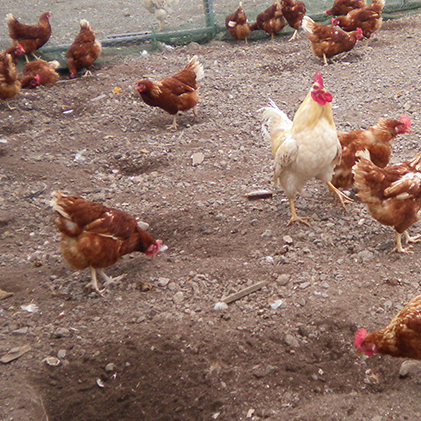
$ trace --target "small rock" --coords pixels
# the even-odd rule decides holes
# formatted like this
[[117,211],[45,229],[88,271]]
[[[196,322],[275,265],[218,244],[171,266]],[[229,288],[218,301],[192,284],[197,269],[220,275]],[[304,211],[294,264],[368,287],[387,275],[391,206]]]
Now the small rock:
[[12,332],[13,335],[26,335],[28,332],[29,328],[27,326],[13,331]]
[[279,299],[270,304],[270,307],[274,310],[276,310],[282,306],[283,302],[284,301]]
[[306,282],[302,283],[298,286],[300,289],[304,289],[308,288],[311,284],[310,282]]
[[261,234],[261,238],[266,239],[272,238],[273,234],[271,230],[267,230],[265,231]]
[[290,276],[287,274],[282,274],[277,277],[276,281],[279,285],[283,286],[287,285],[290,279]]
[[299,347],[299,343],[297,339],[293,336],[289,334],[287,334],[285,338],[285,343],[292,348],[297,348]]
[[59,350],[57,354],[57,357],[60,359],[64,359],[66,357],[67,353],[67,351],[63,349],[61,350]]
[[224,302],[217,302],[214,307],[214,310],[224,310],[228,309],[228,305]]
[[285,235],[283,238],[283,240],[286,244],[291,245],[293,242],[292,236],[291,238],[289,235]]
[[204,154],[201,152],[195,152],[191,157],[192,161],[192,165],[195,166],[200,165],[204,160]]
[[52,337],[58,339],[58,338],[69,337],[70,335],[70,331],[66,328],[58,328],[52,335]]
[[399,377],[403,378],[408,376],[410,374],[419,373],[417,374],[421,373],[421,363],[417,361],[409,360],[405,360],[401,365],[399,372]]
[[47,357],[43,360],[47,365],[52,366],[56,366],[60,365],[60,359],[56,357]]
[[184,293],[181,291],[179,291],[174,295],[173,300],[176,304],[181,304],[184,300]]
[[110,372],[115,371],[116,367],[117,366],[113,363],[108,363],[105,367],[105,371],[108,372]]
[[161,277],[159,278],[158,279],[158,286],[160,287],[164,287],[168,285],[170,281],[170,279],[168,278]]

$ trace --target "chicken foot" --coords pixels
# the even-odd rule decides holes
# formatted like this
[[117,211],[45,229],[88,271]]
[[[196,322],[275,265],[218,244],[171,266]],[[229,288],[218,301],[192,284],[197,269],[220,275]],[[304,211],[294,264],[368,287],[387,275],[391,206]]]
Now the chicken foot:
[[167,126],[167,129],[172,130],[177,130],[178,128],[178,124],[176,122],[176,114],[174,114],[173,118],[173,122],[172,124]]
[[[401,234],[398,232],[396,232],[396,247],[392,250],[399,253],[411,254],[413,253],[412,248],[412,246],[408,246],[407,248],[403,248],[401,238]],[[409,234],[407,230],[403,232],[403,234],[407,243],[417,243],[421,241],[421,235],[419,235],[412,237]]]
[[302,218],[297,216],[296,209],[294,203],[292,199],[289,199],[289,201],[291,212],[292,215],[290,220],[287,225],[288,226],[295,222],[299,222],[304,224],[308,226],[310,226],[310,225],[306,220],[312,219],[311,218],[307,217]]
[[338,199],[342,207],[346,212],[347,210],[345,204],[346,202],[351,203],[354,201],[338,189],[330,182],[327,183],[329,189],[332,191],[335,196],[335,203]]
[[299,38],[298,31],[299,30],[295,30],[292,36],[288,41],[289,42],[298,38]]
[[[127,275],[125,274],[121,275],[115,278],[112,278],[106,275],[104,271],[101,269],[96,269],[91,266],[90,268],[91,272],[91,282],[86,285],[85,288],[90,290],[96,293],[100,296],[103,297],[103,291],[104,293],[106,287],[121,280],[122,279]],[[97,276],[97,272],[105,281],[103,285],[105,289],[101,290],[100,290],[98,286]]]

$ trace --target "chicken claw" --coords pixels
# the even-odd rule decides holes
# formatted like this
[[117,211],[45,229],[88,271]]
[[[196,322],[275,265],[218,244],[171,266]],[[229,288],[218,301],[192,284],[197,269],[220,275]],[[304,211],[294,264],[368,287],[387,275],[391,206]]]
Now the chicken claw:
[[312,219],[309,217],[303,217],[305,218],[298,217],[294,203],[292,199],[289,199],[289,201],[291,212],[292,215],[290,220],[287,225],[288,226],[295,222],[299,222],[304,224],[308,226],[310,226],[310,225],[306,220]]
[[[403,248],[402,245],[401,238],[401,234],[397,232],[396,233],[396,246],[392,251],[394,252],[407,254],[411,254],[415,253],[412,250],[412,246],[408,246],[407,248]],[[411,242],[411,241],[407,239],[412,239],[407,232],[406,230],[404,233],[405,237],[407,240],[407,242]]]
[[91,266],[90,268],[91,272],[91,282],[86,285],[85,288],[92,291],[93,292],[97,293],[100,297],[103,297],[103,291],[99,290],[98,285],[96,273],[96,269]]
[[347,210],[345,204],[346,202],[351,203],[354,201],[338,189],[330,182],[327,183],[327,184],[329,188],[333,193],[335,196],[335,201],[338,199],[342,207],[346,212]]

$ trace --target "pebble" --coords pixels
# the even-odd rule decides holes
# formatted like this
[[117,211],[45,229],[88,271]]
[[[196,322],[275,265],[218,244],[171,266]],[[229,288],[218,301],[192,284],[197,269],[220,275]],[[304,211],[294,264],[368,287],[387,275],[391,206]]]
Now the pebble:
[[299,343],[297,339],[292,335],[291,334],[287,334],[285,338],[285,343],[289,346],[293,348],[297,348],[299,347]]
[[287,285],[290,279],[290,275],[286,274],[282,274],[277,277],[276,281],[280,286],[284,286]]
[[158,278],[157,282],[159,287],[164,287],[168,285],[170,281],[170,279],[168,278],[161,277],[159,278]]
[[68,337],[70,336],[70,332],[69,329],[60,327],[62,328],[58,328],[52,335],[52,337],[57,339],[59,338]]
[[291,245],[293,242],[293,240],[291,236],[287,235],[286,234],[283,238],[283,240],[286,244]]
[[58,351],[57,356],[60,359],[64,359],[66,357],[67,353],[67,351],[63,349],[62,349]]
[[108,363],[105,367],[105,371],[107,372],[111,372],[115,370],[116,369],[116,365],[113,363]]
[[184,300],[184,293],[181,291],[179,291],[174,295],[173,300],[176,304],[179,304],[183,302]]

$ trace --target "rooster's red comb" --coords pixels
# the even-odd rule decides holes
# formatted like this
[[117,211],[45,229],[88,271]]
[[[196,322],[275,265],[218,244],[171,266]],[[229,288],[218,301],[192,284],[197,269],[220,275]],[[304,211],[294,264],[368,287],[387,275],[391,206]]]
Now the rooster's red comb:
[[314,83],[320,84],[318,85],[322,88],[324,88],[324,85],[323,78],[321,74],[322,73],[316,72],[314,80]]
[[409,131],[411,127],[411,120],[408,116],[404,115],[401,115],[400,118],[402,122],[405,126],[408,132]]
[[367,335],[367,330],[363,328],[362,328],[358,330],[355,335],[355,346],[358,348],[356,349],[360,349],[362,344],[364,340]]

